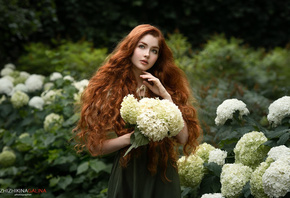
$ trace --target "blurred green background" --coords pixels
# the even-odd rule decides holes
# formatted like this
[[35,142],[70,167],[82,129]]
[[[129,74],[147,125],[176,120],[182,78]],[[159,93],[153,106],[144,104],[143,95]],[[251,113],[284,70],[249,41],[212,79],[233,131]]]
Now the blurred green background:
[[[17,160],[7,166],[0,164],[0,184],[2,189],[13,188],[46,188],[48,192],[40,195],[42,197],[106,197],[107,182],[113,158],[111,155],[95,159],[86,153],[76,154],[73,148],[73,143],[69,142],[72,136],[71,132],[78,118],[74,111],[75,94],[79,93],[73,83],[65,79],[51,80],[50,75],[54,72],[60,72],[63,76],[68,75],[73,77],[75,82],[90,78],[121,39],[138,24],[147,23],[157,26],[162,30],[173,53],[177,64],[187,75],[193,92],[199,104],[197,108],[203,131],[203,142],[207,142],[217,147],[225,149],[230,153],[238,139],[249,129],[272,129],[266,119],[269,105],[277,99],[290,93],[290,1],[256,0],[243,1],[221,0],[181,0],[177,1],[135,0],[80,1],[74,0],[59,1],[53,0],[0,0],[0,68],[9,63],[13,63],[17,70],[9,75],[17,79],[21,70],[32,74],[40,74],[44,76],[44,83],[52,83],[50,90],[62,93],[54,97],[51,103],[45,104],[44,110],[37,110],[27,105],[16,109],[10,101],[10,97],[0,93],[0,150],[13,150]],[[224,100],[230,98],[236,98],[245,102],[256,125],[244,129],[233,139],[224,139],[221,145],[218,128],[215,124],[216,109]],[[54,112],[62,117],[64,122],[46,131],[43,126],[46,116]],[[29,98],[42,95],[46,90],[41,90],[28,94]],[[277,146],[281,135],[272,139],[271,146]],[[282,143],[289,146],[289,139]],[[22,133],[30,134],[23,138]],[[289,124],[285,127],[289,130]]]

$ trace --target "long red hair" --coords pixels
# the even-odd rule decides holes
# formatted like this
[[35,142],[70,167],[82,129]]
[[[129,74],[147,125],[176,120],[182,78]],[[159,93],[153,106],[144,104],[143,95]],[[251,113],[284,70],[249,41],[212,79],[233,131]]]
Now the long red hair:
[[[173,101],[180,109],[184,119],[187,124],[189,137],[186,143],[183,147],[183,154],[188,155],[195,149],[198,144],[198,138],[200,134],[200,129],[195,108],[192,105],[193,99],[185,74],[175,65],[173,55],[166,43],[164,37],[158,28],[145,24],[136,27],[122,40],[103,65],[90,80],[89,84],[83,93],[81,99],[81,117],[76,128],[76,138],[78,141],[77,149],[80,151],[87,148],[92,155],[98,155],[102,153],[97,153],[92,149],[98,144],[101,148],[103,143],[108,137],[108,133],[113,131],[119,136],[123,135],[132,131],[132,129],[125,129],[125,124],[120,115],[120,110],[122,99],[129,94],[134,94],[136,97],[137,82],[132,70],[132,66],[131,57],[140,39],[145,35],[150,34],[157,38],[159,42],[159,53],[158,58],[154,66],[148,71],[160,80],[163,85],[171,96]],[[166,138],[159,142],[150,142],[148,149],[148,155],[149,159],[147,167],[152,174],[155,174],[159,165],[162,171],[166,179],[166,171],[168,159],[176,168],[176,162],[178,154],[177,144],[175,138]],[[130,158],[135,153],[131,151],[126,157],[121,157],[121,165],[125,167]],[[158,97],[148,90],[147,97]],[[121,155],[124,154],[127,148],[121,149]],[[137,148],[135,152],[139,152]]]

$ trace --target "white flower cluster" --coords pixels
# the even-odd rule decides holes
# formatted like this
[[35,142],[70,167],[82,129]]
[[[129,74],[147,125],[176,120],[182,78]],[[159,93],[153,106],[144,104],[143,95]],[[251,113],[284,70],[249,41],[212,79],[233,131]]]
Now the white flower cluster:
[[61,127],[61,126],[63,122],[64,121],[62,116],[59,115],[54,113],[51,113],[45,117],[44,124],[44,129],[47,131],[49,131],[54,128],[58,128]]
[[237,143],[234,149],[235,157],[235,163],[241,163],[245,165],[249,166],[252,168],[256,168],[264,159],[267,155],[268,151],[267,147],[263,145],[261,145],[267,141],[267,140],[266,136],[261,132],[253,131],[254,132],[247,133],[241,137],[239,141]]
[[159,141],[166,137],[171,137],[177,135],[181,131],[184,126],[183,118],[181,113],[177,106],[173,103],[166,100],[162,100],[150,98],[142,98],[139,102],[135,99],[133,95],[129,94],[128,96],[125,96],[121,105],[120,113],[125,122],[133,125],[136,124],[141,133],[145,136],[154,141]]
[[41,90],[43,85],[44,77],[40,75],[34,74],[33,74],[28,77],[28,78],[25,82],[25,84],[28,90],[28,92],[32,92]]
[[[19,71],[15,70],[15,66],[12,64],[6,64],[0,73],[1,73],[2,78],[0,78],[0,104],[6,99],[10,100],[15,108],[19,108],[27,104],[31,107],[41,110],[43,110],[44,105],[52,104],[55,100],[56,96],[60,96],[63,94],[63,90],[59,89],[57,90],[53,89],[55,80],[62,78],[62,74],[57,72],[52,73],[49,78],[49,81],[44,84],[45,77],[41,75],[35,74],[30,75],[29,73],[23,71]],[[74,81],[73,77],[66,75],[68,76],[63,77],[63,80],[70,81],[72,86],[76,87],[79,93],[74,93],[74,97],[75,101],[79,101],[81,93],[88,84],[89,80],[85,79],[78,82]],[[27,93],[32,93],[37,91],[41,91],[40,96],[34,96],[29,100]]]
[[201,198],[224,198],[224,196],[220,193],[211,193],[213,194],[210,193],[208,194],[203,194]]
[[20,91],[16,91],[16,93],[15,91],[11,97],[11,102],[14,108],[19,108],[23,106],[28,104],[29,100],[29,96],[25,93]]
[[35,96],[31,98],[29,102],[29,106],[40,110],[43,110],[44,102],[44,101],[41,97],[37,96]]
[[290,148],[289,148],[284,145],[282,145],[275,147],[271,148],[267,155],[268,155],[268,158],[270,158],[276,161],[276,160],[281,159],[285,159],[290,156]]
[[50,76],[50,80],[52,81],[56,81],[55,80],[63,78],[62,74],[58,72],[53,72]]
[[284,197],[290,190],[290,148],[283,145],[271,148],[268,153],[268,157],[265,162],[262,162],[259,167],[256,168],[252,174],[250,182],[252,194],[256,197],[262,198],[275,197],[273,198]]
[[13,82],[6,78],[0,78],[0,94],[4,94],[9,95],[12,93],[13,89]]
[[122,103],[121,104],[120,114],[123,119],[125,122],[133,125],[136,124],[137,118],[139,111],[139,107],[137,99],[131,94],[125,96]]
[[61,96],[62,92],[62,90],[60,89],[56,90],[49,90],[45,91],[41,94],[41,98],[43,99],[45,104],[52,104],[55,100],[57,96]]
[[237,99],[228,99],[224,101],[223,102],[222,104],[218,106],[217,111],[217,116],[215,119],[216,126],[217,125],[223,125],[228,119],[232,119],[233,118],[233,114],[237,111],[239,111],[239,115],[241,118],[244,114],[245,115],[249,114],[249,110],[246,108],[246,104],[243,102]]
[[265,161],[267,162],[262,162],[255,170],[252,174],[251,177],[250,182],[251,190],[251,194],[255,196],[255,197],[262,198],[267,198],[269,197],[265,194],[263,186],[262,177],[266,170],[270,165],[272,161]]
[[216,150],[214,149],[216,148],[211,145],[207,143],[202,143],[202,144],[198,146],[195,152],[195,156],[196,155],[202,158],[204,162],[208,162],[209,158],[209,155],[211,151]]
[[193,188],[198,187],[202,180],[205,172],[205,169],[203,165],[204,161],[199,156],[192,154],[186,158],[185,156],[181,157],[178,161],[177,163],[178,165],[178,172],[180,177],[180,181],[182,185],[191,187]]
[[225,160],[227,156],[227,152],[220,149],[216,149],[209,152],[209,158],[208,163],[213,162],[221,166],[223,166],[225,164]]
[[[278,198],[279,197],[284,197],[289,191],[290,193],[290,165],[289,161],[281,160],[280,159],[270,164],[272,165],[267,169],[266,170],[262,177],[262,180],[265,193],[270,197]],[[288,160],[290,159],[289,157]]]
[[225,164],[222,169],[221,177],[220,182],[221,180],[221,193],[226,197],[236,198],[240,196],[243,188],[245,184],[249,181],[252,173],[252,169],[250,167],[242,165],[243,164]]
[[290,96],[285,96],[283,97],[278,99],[271,104],[268,109],[269,109],[269,113],[267,117],[268,121],[274,126],[275,126],[279,125],[284,117],[289,116],[290,116]]

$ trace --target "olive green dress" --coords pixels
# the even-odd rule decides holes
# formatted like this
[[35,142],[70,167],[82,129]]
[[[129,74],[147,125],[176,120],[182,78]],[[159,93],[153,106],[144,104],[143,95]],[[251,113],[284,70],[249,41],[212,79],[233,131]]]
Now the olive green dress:
[[180,182],[178,173],[176,169],[168,162],[166,173],[167,178],[172,182],[167,181],[163,182],[161,175],[162,175],[161,171],[157,171],[156,175],[152,175],[147,168],[147,146],[143,146],[141,153],[138,157],[132,157],[126,168],[123,168],[119,163],[120,155],[119,151],[115,158],[109,182],[108,193],[108,198],[166,198],[180,198],[181,196]]

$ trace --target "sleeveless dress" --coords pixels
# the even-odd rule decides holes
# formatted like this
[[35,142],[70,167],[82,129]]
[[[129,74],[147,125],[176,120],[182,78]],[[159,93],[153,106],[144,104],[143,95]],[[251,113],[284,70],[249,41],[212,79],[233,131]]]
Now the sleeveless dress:
[[147,146],[142,146],[141,153],[138,157],[132,157],[128,163],[127,167],[123,168],[119,163],[120,157],[121,157],[119,151],[115,158],[110,177],[108,189],[108,198],[180,198],[181,196],[180,182],[178,173],[176,169],[168,162],[166,173],[167,178],[172,181],[163,181],[161,177],[162,173],[158,168],[156,174],[152,176],[147,167]]

